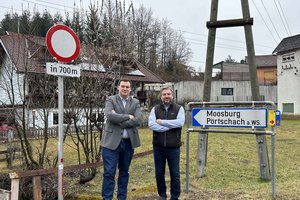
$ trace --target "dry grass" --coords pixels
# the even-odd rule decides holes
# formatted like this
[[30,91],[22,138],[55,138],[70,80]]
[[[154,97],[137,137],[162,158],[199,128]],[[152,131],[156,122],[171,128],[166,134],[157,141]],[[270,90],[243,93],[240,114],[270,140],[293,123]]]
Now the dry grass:
[[[271,181],[262,181],[259,177],[259,171],[257,153],[256,139],[254,135],[220,134],[209,134],[208,153],[206,172],[206,176],[202,178],[197,178],[196,164],[197,134],[192,134],[190,140],[190,193],[184,194],[185,186],[185,178],[186,146],[183,144],[181,156],[181,168],[182,192],[181,199],[272,199]],[[276,191],[277,199],[300,199],[300,120],[283,120],[280,127],[276,127],[276,168],[277,174]],[[129,185],[129,195],[128,199],[136,200],[153,199],[157,196],[156,193],[153,158],[151,155],[146,157],[137,159],[132,162],[130,171],[131,177]],[[141,134],[143,145],[137,152],[148,150],[151,146],[151,132],[147,129],[141,129]],[[93,197],[100,197],[101,178],[100,177],[96,184],[98,192]],[[270,163],[271,161],[271,137],[267,135]],[[183,140],[185,143],[185,136],[183,133]],[[167,181],[169,179],[167,174]]]
[[[197,178],[196,164],[197,136],[194,132],[190,138],[190,193],[185,195],[185,178],[186,146],[182,145],[181,158],[181,169],[182,191],[181,199],[271,199],[271,181],[263,181],[259,179],[259,171],[257,153],[256,140],[254,135],[220,134],[209,133],[208,153],[206,171],[206,176],[202,178]],[[300,120],[283,120],[280,127],[276,127],[276,162],[277,180],[276,185],[277,195],[277,199],[300,199]],[[153,199],[157,196],[154,175],[153,155],[133,160],[130,170],[130,178],[128,199],[136,200],[137,199]],[[66,187],[66,192],[76,194],[72,199],[84,199],[88,200],[97,199],[101,199],[100,196],[102,173],[102,168],[99,168],[99,172],[94,180],[84,185],[78,185],[78,178],[65,177]],[[142,141],[142,147],[136,149],[136,153],[145,151],[152,148],[152,132],[148,129],[140,129],[140,134]],[[73,149],[69,144],[64,146],[65,163],[72,164],[75,158]],[[268,143],[269,157],[271,163],[271,137],[267,135]],[[49,147],[49,151],[53,151],[57,148],[56,141],[53,141],[53,147]],[[185,142],[185,134],[183,134],[183,141]],[[169,180],[168,174],[166,179]]]

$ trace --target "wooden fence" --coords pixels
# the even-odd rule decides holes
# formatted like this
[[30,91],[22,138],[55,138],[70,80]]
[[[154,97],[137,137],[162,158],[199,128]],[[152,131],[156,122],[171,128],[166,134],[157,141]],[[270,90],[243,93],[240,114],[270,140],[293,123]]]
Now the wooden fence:
[[[45,135],[44,134],[45,129],[41,128],[42,129],[31,128],[27,130],[26,129],[27,137],[28,138],[32,138],[36,139],[41,138]],[[6,131],[0,130],[0,142],[4,143],[8,141],[9,136],[10,132],[11,131],[12,131],[12,138],[15,140],[19,139],[18,138],[17,130],[10,129],[12,130],[9,131]],[[58,127],[50,127],[52,128],[48,128],[47,131],[48,137],[57,137],[58,135]],[[70,126],[69,128],[68,126],[68,132],[75,132],[75,128],[74,126]],[[85,130],[86,126],[79,126],[78,128]],[[94,127],[94,130],[96,130],[96,127]]]
[[[52,168],[50,169],[46,169],[34,170],[10,173],[11,184],[10,199],[8,200],[18,200],[19,194],[19,183],[21,178],[30,177],[32,177],[33,183],[33,194],[34,200],[42,200],[42,191],[41,176],[46,175],[56,174],[59,170],[56,168]],[[66,173],[84,169],[89,168],[95,168],[99,167],[103,165],[103,161],[99,161],[101,162],[85,164],[77,165],[73,165],[64,167],[64,173]],[[153,150],[149,150],[144,152],[138,153],[133,156],[133,159],[139,158],[148,155],[152,154]]]

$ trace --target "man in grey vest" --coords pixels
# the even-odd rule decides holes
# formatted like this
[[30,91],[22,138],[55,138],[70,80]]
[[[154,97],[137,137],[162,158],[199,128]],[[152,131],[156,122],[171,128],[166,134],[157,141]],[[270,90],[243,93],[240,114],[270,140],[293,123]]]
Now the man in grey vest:
[[180,165],[179,167],[180,159],[181,133],[182,127],[185,121],[185,113],[183,107],[173,102],[173,92],[170,87],[166,87],[161,89],[160,96],[161,94],[161,103],[152,108],[149,117],[148,124],[149,128],[153,130],[153,144],[155,168],[155,173],[157,188],[160,200],[165,200],[167,197],[166,191],[165,174],[165,170],[166,162],[168,162],[169,170],[171,179],[170,200],[177,200],[180,195]]
[[129,80],[121,80],[118,87],[118,94],[108,97],[106,101],[104,112],[107,120],[106,121],[104,132],[101,141],[103,163],[104,167],[102,189],[102,194],[103,200],[112,200],[113,196],[115,181],[115,177],[117,166],[119,171],[118,180],[118,191],[117,196],[118,200],[125,200],[127,197],[127,188],[129,177],[129,168],[134,152],[134,148],[138,147],[141,145],[137,127],[141,125],[141,112],[140,105],[138,100],[129,96],[131,91],[131,84]]

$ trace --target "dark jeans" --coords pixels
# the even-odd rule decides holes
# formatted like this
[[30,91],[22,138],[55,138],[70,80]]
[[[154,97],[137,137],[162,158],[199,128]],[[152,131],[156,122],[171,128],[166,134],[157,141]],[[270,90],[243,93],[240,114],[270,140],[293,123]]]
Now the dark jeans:
[[179,165],[180,157],[180,147],[176,148],[167,148],[156,146],[153,147],[154,151],[155,173],[157,187],[159,196],[162,197],[167,197],[166,192],[165,173],[166,163],[167,160],[171,179],[171,187],[170,192],[171,196],[171,200],[176,200],[179,198],[180,194],[180,169]]
[[131,146],[130,140],[122,140],[116,150],[111,150],[107,148],[103,147],[102,151],[102,155],[104,167],[103,179],[102,188],[102,194],[103,200],[112,200],[113,196],[115,181],[116,169],[118,165],[119,172],[118,179],[118,191],[117,196],[118,200],[125,200],[127,196],[127,188],[129,177],[129,172],[128,174],[130,164],[133,156],[134,151]]

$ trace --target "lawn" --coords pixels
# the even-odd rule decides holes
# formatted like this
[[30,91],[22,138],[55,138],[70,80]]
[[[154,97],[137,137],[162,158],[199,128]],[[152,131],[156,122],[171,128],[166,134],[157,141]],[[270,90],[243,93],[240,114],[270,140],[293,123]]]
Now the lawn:
[[[210,133],[209,135],[206,176],[202,178],[197,177],[196,164],[196,159],[197,143],[198,137],[196,133],[193,133],[190,138],[190,193],[185,195],[185,180],[186,148],[185,144],[182,146],[181,161],[182,199],[272,199],[272,192],[271,181],[262,181],[259,177],[258,156],[255,135],[229,134],[222,134]],[[277,199],[300,199],[300,120],[282,120],[281,126],[276,128],[276,171],[277,175],[276,186],[276,195]],[[154,199],[156,196],[156,191],[154,175],[153,155],[133,160],[130,171],[131,176],[129,186],[129,199]],[[138,148],[136,152],[140,152],[151,149],[151,132],[147,129],[140,129],[140,135],[142,139],[142,147]],[[99,192],[101,185],[101,173],[91,185],[96,188],[94,198],[101,196]],[[271,137],[267,136],[270,165],[271,167]],[[183,134],[183,141],[185,142],[185,134]],[[169,174],[166,179],[169,180]]]
[[[198,137],[196,133],[193,133],[190,138],[190,188],[197,193],[203,193],[201,197],[212,199],[272,199],[271,181],[262,181],[259,177],[258,156],[255,135],[219,134],[211,133],[209,135],[206,172],[206,176],[202,178],[197,177],[196,164],[196,154]],[[276,127],[276,174],[277,172],[276,189],[277,199],[300,199],[300,120],[283,120],[280,127]],[[152,155],[147,165],[144,161],[140,169],[140,162],[135,160],[131,172],[138,171],[141,175],[143,170],[147,169],[152,176],[145,173],[143,175],[146,181],[142,185],[142,181],[137,177],[132,179],[132,185],[138,185],[142,194],[154,186],[153,181],[154,173]],[[182,189],[184,192],[186,180],[185,180],[186,146],[183,144],[181,158],[181,171]],[[271,137],[267,135],[270,164],[271,166]],[[143,140],[146,133],[142,133]],[[148,136],[144,143],[148,143]],[[185,143],[185,136],[183,139]]]
[[[182,194],[181,199],[272,199],[271,181],[262,181],[259,177],[258,155],[255,135],[229,134],[209,133],[208,149],[206,171],[206,176],[201,178],[197,177],[196,164],[196,159],[197,143],[198,137],[196,133],[192,133],[190,139],[190,192],[185,195],[185,188],[186,180],[185,176],[186,162],[186,145],[183,143],[181,154],[181,178]],[[277,199],[300,199],[300,120],[282,120],[281,126],[276,128],[276,194]],[[144,157],[133,160],[130,170],[130,178],[128,199],[153,199],[157,196],[156,191],[154,175],[153,155],[149,155]],[[83,185],[78,184],[78,179],[70,176],[65,176],[66,194],[77,194],[71,199],[100,199],[102,172],[101,166],[95,179]],[[152,148],[152,134],[150,130],[146,128],[140,128],[140,134],[142,142],[142,146],[136,149],[135,153],[143,152]],[[74,153],[70,143],[64,146],[64,157],[66,163],[72,163]],[[271,166],[271,137],[267,136],[268,149],[270,164]],[[186,143],[185,134],[185,130],[183,130],[183,142]],[[55,139],[52,144],[57,148],[57,142]],[[169,176],[167,172],[167,181],[169,181]]]

